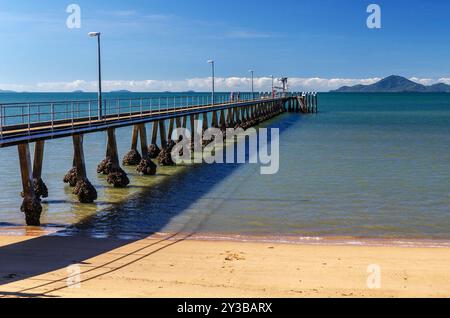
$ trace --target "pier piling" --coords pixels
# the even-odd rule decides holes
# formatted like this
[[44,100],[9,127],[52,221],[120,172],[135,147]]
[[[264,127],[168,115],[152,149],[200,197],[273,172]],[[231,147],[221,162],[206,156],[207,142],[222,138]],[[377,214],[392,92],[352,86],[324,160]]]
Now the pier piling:
[[218,128],[219,124],[218,126],[217,112],[215,111],[213,111],[212,114],[212,127],[217,128]]
[[165,125],[165,121],[161,120],[159,123],[160,136],[161,146],[161,150],[158,156],[158,161],[161,166],[172,166],[175,164],[172,159],[171,152],[174,146],[175,146],[175,142],[170,139],[168,140],[167,138]]
[[145,124],[139,124],[138,127],[140,141],[141,147],[142,158],[136,169],[137,171],[138,172],[144,175],[155,175],[157,170],[157,166],[156,165],[151,159],[149,153],[149,148],[147,144],[147,132]]
[[165,122],[166,121],[163,120],[159,121],[160,141],[161,147],[163,149],[167,147],[167,140],[166,133]]
[[33,178],[30,154],[29,143],[18,144],[19,160],[20,164],[23,193],[23,200],[21,210],[25,215],[26,223],[29,226],[40,226],[40,218],[42,211],[42,207],[40,201],[35,192]]
[[158,156],[161,150],[160,149],[157,145],[157,139],[158,133],[159,121],[154,121],[153,123],[152,132],[151,143],[149,147],[148,148],[148,156],[152,159],[156,159]]
[[221,129],[225,129],[226,127],[225,117],[225,113],[223,109],[220,112],[220,127]]
[[73,135],[74,159],[74,167],[76,170],[76,184],[73,190],[73,194],[78,197],[79,202],[84,203],[93,203],[97,198],[97,192],[94,186],[90,182],[87,177],[83,145],[83,135]]
[[137,149],[137,145],[139,129],[140,129],[138,125],[134,125],[132,135],[131,150],[127,153],[123,159],[122,164],[125,166],[135,166],[139,164],[142,159],[142,158]]
[[115,187],[119,188],[126,187],[130,182],[128,178],[126,173],[122,169],[119,162],[117,149],[117,145],[115,133],[115,128],[107,128],[107,145],[106,158],[98,165],[97,172],[107,175],[107,182]]
[[42,179],[42,169],[44,152],[45,140],[38,140],[35,144],[34,156],[33,169],[33,180],[35,192],[37,198],[48,198],[48,189],[46,185]]
[[168,139],[172,139],[172,135],[174,130],[174,127],[175,123],[174,118],[172,118],[169,120],[169,124],[168,135],[167,134],[168,138]]
[[176,120],[176,128],[180,129],[181,127],[182,129],[182,119],[179,117],[177,117]]

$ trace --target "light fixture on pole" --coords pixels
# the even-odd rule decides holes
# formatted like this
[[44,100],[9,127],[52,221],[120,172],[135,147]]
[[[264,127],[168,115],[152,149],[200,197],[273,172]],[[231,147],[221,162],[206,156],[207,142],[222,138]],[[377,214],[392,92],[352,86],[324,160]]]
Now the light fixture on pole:
[[212,68],[212,105],[216,104],[215,103],[215,61],[213,60],[208,60],[207,63],[210,64],[211,64]]
[[99,32],[90,32],[87,34],[91,37],[97,37],[97,42],[98,62],[98,119],[101,120],[103,116],[102,111],[102,95],[101,74],[101,39],[100,41],[101,33]]
[[254,72],[253,70],[249,70],[249,71],[251,74],[251,78],[252,94],[252,101],[254,98]]
[[271,79],[272,83],[271,88],[271,94],[273,98],[274,96],[274,77],[275,76],[271,75]]

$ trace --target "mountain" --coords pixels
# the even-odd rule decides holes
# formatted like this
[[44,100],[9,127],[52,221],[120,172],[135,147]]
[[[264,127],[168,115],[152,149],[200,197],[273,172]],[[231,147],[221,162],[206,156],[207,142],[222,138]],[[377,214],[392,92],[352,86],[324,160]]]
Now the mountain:
[[0,93],[16,93],[14,91],[8,90],[1,90],[0,88]]
[[133,93],[131,91],[127,90],[117,90],[113,91],[110,91],[110,93]]
[[386,92],[390,93],[407,92],[434,93],[450,93],[450,85],[442,83],[435,84],[430,86],[426,86],[412,81],[406,78],[399,76],[393,75],[383,79],[376,83],[369,85],[344,86],[331,92],[342,92],[375,93],[382,93]]

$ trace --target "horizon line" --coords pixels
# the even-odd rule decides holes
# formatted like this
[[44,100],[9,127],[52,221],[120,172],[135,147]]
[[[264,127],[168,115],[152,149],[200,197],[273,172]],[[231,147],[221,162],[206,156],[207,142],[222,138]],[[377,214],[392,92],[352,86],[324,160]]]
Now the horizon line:
[[[102,84],[105,93],[111,92],[126,91],[137,93],[190,92],[211,92],[211,77],[197,77],[180,80],[103,80]],[[71,93],[75,92],[92,93],[97,92],[98,88],[98,81],[78,80],[71,81],[43,82],[32,84],[0,84],[0,92],[23,93]],[[311,91],[320,92],[328,92],[345,86],[366,85],[371,85],[393,75],[385,77],[353,78],[290,77],[288,82],[290,91],[294,91],[307,92]],[[217,92],[251,92],[251,77],[216,77],[215,83]],[[450,77],[432,78],[408,77],[400,76],[421,85],[428,86],[439,84],[445,84],[450,85]],[[272,77],[263,76],[254,78],[254,86],[256,92],[271,92]],[[277,80],[274,86],[279,86]]]

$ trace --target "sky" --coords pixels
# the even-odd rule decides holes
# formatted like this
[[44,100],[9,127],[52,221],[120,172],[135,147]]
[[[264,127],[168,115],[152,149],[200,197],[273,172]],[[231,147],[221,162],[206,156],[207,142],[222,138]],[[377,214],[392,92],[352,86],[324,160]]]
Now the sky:
[[[97,41],[86,34],[91,31],[100,31],[102,35],[102,65],[103,85],[105,90],[127,89],[133,91],[183,91],[188,90],[207,91],[210,86],[211,66],[205,62],[210,59],[215,60],[218,91],[250,90],[250,68],[255,71],[255,86],[257,90],[270,91],[271,75],[289,77],[290,89],[326,91],[343,85],[370,84],[388,75],[402,75],[424,84],[450,82],[450,1],[446,0],[307,0],[239,0],[129,0],[125,1],[71,0],[0,0],[0,89],[23,91],[69,91],[78,90],[95,91],[97,87]],[[381,29],[371,29],[367,27],[369,4],[378,4],[381,10]],[[80,28],[69,28],[66,23],[72,13],[66,10],[73,3],[80,8]]]

